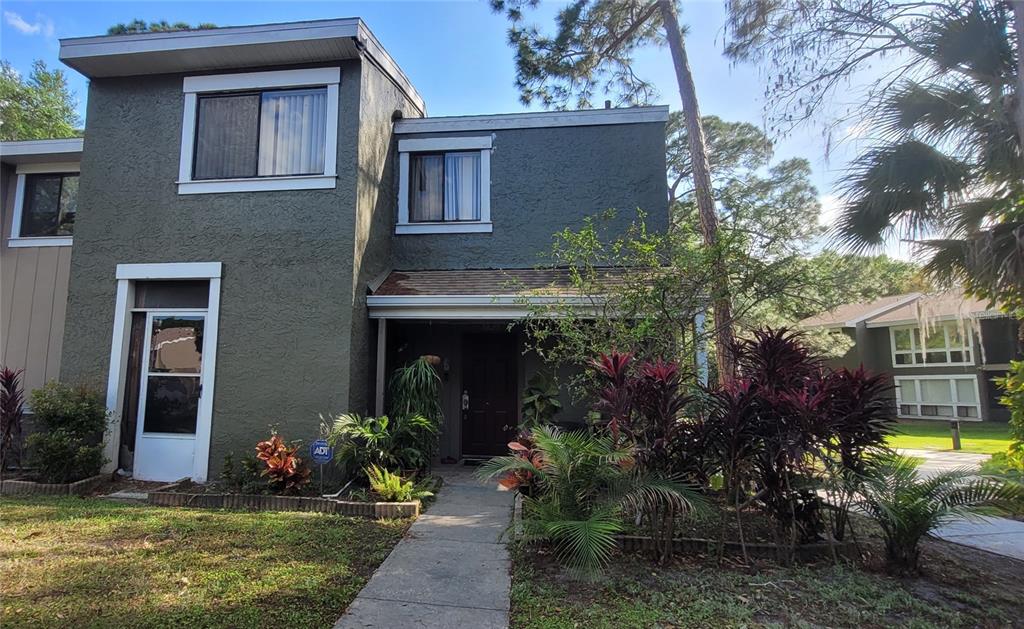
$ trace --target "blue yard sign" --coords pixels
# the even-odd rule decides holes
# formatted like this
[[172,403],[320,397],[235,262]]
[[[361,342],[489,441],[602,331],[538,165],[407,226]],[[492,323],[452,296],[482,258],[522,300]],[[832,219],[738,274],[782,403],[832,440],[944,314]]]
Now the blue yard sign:
[[331,448],[326,440],[320,439],[313,442],[310,446],[310,455],[313,461],[320,465],[323,465],[330,462],[333,458],[333,448]]

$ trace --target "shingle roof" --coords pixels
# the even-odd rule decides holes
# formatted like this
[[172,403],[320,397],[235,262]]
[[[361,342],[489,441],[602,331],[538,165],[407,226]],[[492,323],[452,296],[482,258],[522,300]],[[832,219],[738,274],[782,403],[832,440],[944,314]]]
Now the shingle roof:
[[953,317],[964,318],[972,316],[996,315],[998,313],[989,308],[987,302],[966,297],[959,290],[931,295],[912,293],[883,297],[870,302],[843,304],[831,310],[800,321],[798,325],[803,328],[828,327],[826,328],[848,327],[860,320],[872,324],[883,324],[934,318]]
[[[569,269],[560,268],[556,269],[471,269],[447,270],[392,271],[372,293],[376,296],[454,295],[463,296],[488,296],[569,295],[576,293]],[[621,269],[608,269],[599,271],[599,281],[613,283],[621,281],[623,274]]]

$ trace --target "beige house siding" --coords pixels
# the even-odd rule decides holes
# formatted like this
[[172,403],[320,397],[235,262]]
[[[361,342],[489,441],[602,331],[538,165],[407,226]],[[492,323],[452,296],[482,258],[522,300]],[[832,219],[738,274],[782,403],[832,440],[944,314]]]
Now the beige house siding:
[[0,364],[14,369],[24,369],[23,383],[26,393],[59,376],[71,256],[71,247],[9,247],[8,243],[12,230],[17,175],[13,167],[4,166],[0,178],[0,186],[3,190],[2,217],[2,238],[0,244]]

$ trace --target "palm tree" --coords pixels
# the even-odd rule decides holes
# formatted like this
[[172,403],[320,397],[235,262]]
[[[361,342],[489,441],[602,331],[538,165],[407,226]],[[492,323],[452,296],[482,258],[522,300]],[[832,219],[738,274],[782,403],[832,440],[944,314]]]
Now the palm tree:
[[1008,3],[979,1],[957,4],[935,14],[909,51],[917,57],[916,74],[894,87],[869,118],[869,127],[878,134],[877,143],[856,159],[843,183],[845,206],[834,236],[843,244],[855,249],[881,245],[891,235],[917,242],[921,252],[932,254],[925,269],[941,280],[962,282],[968,292],[1013,308],[1024,306],[1024,154],[1015,121],[1018,49],[1008,35],[1010,19]]
[[918,572],[919,544],[922,537],[943,524],[958,519],[975,517],[984,513],[997,513],[1004,507],[1019,503],[1024,493],[1021,485],[989,477],[976,477],[974,470],[966,469],[944,472],[922,479],[917,469],[918,462],[908,457],[889,455],[870,468],[859,487],[861,498],[855,504],[879,524],[885,538],[887,561],[891,571],[902,574],[912,574]]
[[697,491],[673,479],[642,474],[635,469],[634,448],[614,440],[610,436],[593,434],[586,431],[563,432],[552,426],[535,427],[530,434],[531,450],[528,456],[509,456],[495,457],[481,466],[478,474],[485,479],[503,478],[513,475],[530,477],[533,488],[532,495],[524,496],[523,531],[527,540],[550,542],[572,575],[587,578],[592,577],[608,564],[616,544],[615,536],[624,530],[624,518],[627,513],[649,513],[658,508],[668,507],[679,516],[707,510],[707,502]]

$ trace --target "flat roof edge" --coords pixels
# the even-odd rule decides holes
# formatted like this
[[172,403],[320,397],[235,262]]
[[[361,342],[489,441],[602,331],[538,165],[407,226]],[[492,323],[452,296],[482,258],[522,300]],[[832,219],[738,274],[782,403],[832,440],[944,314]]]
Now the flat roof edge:
[[47,139],[16,141],[6,141],[0,142],[0,157],[35,156],[51,154],[57,155],[83,152],[83,138],[58,138],[56,139]]
[[505,129],[626,124],[668,122],[669,106],[659,106],[561,111],[528,112],[484,115],[456,116],[412,119],[405,119],[395,122],[395,133],[400,134],[449,132],[462,131],[481,131]]

